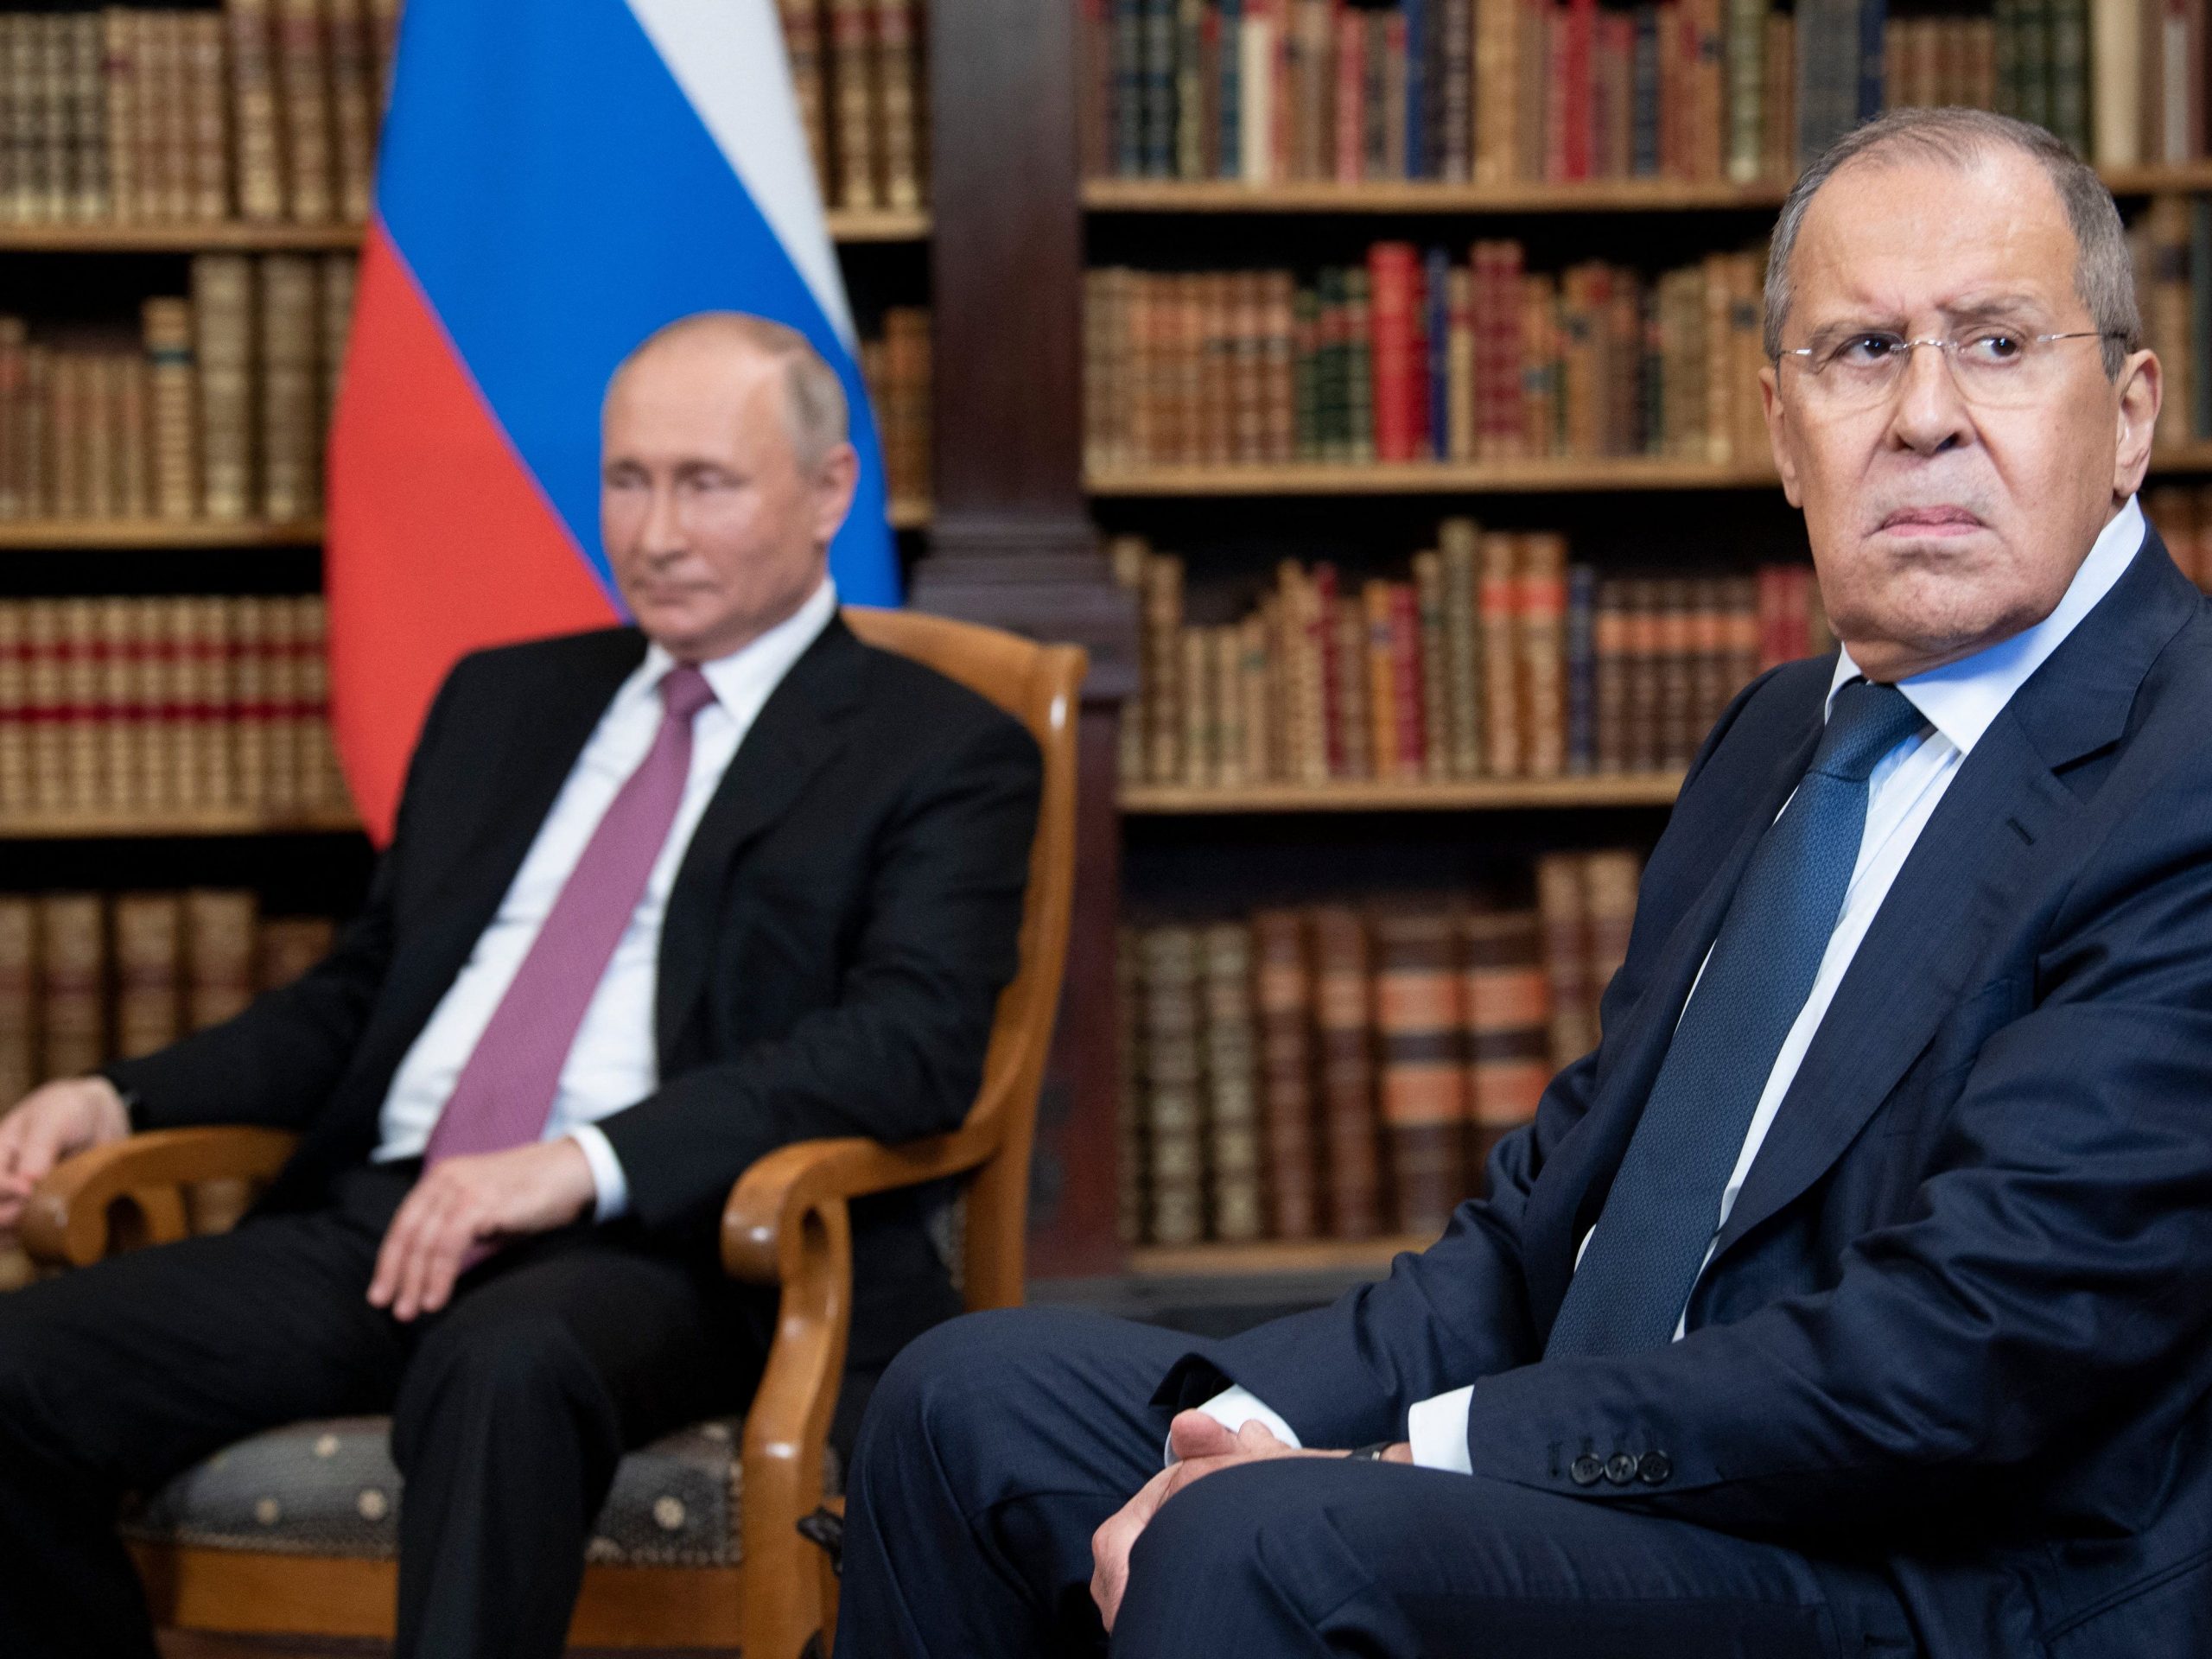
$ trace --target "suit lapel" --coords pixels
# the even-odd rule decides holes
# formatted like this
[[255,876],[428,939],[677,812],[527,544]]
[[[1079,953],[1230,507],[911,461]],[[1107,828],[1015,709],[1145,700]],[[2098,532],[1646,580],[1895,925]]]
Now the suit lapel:
[[741,741],[691,837],[671,889],[663,923],[657,988],[656,1035],[659,1053],[671,1053],[677,1033],[704,986],[721,916],[721,891],[739,852],[790,811],[813,776],[843,746],[843,717],[860,694],[867,651],[841,620],[834,618],[768,698]]
[[1592,1222],[1625,1150],[1691,989],[1758,840],[1777,815],[1804,772],[1821,733],[1827,686],[1823,679],[1821,697],[1808,710],[1797,741],[1784,746],[1750,786],[1739,813],[1744,828],[1662,944],[1650,982],[1617,1038],[1618,1049],[1591,1109],[1554,1150],[1531,1195],[1527,1232],[1544,1243],[1529,1254],[1529,1275],[1531,1302],[1547,1328],[1566,1292],[1581,1232]]
[[1843,1153],[1925,1046],[1955,1002],[2015,898],[2037,846],[2084,810],[2059,774],[2074,762],[2119,741],[2142,680],[2158,652],[2202,603],[2152,532],[2113,588],[2015,695],[1968,755],[1898,874],[1824,1016],[1715,1245],[1713,1260],[1817,1181]]

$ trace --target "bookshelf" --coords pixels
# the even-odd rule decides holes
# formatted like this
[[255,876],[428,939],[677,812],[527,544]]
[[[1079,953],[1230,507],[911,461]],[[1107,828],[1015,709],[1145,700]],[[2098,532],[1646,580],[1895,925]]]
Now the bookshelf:
[[[1080,200],[1086,212],[1099,214],[1286,214],[1374,217],[1598,214],[1775,210],[1788,189],[1783,183],[1639,178],[1561,183],[1527,181],[1477,184],[1421,179],[1340,182],[1325,180],[1259,183],[1243,181],[1094,178],[1083,182]],[[2212,161],[2101,169],[2109,189],[2122,198],[2212,189]]]
[[323,531],[320,520],[284,523],[201,520],[0,520],[0,552],[128,550],[171,550],[316,548],[321,544]]
[[350,811],[302,815],[273,815],[245,809],[212,808],[157,814],[12,813],[0,818],[0,840],[10,842],[259,837],[282,836],[359,836],[361,824]]
[[[358,248],[363,238],[362,226],[349,224],[306,225],[232,221],[134,223],[88,221],[54,223],[0,223],[0,253],[189,253],[212,251],[273,252],[344,251]],[[926,243],[931,232],[931,218],[925,210],[830,210],[825,217],[832,240],[841,245]]]
[[1123,784],[1116,793],[1120,811],[1132,817],[1221,817],[1261,814],[1396,812],[1484,812],[1671,806],[1681,785],[1679,773],[1659,774],[1491,780],[1450,783],[1342,780],[1319,785],[1281,784],[1231,786]]
[[1190,1246],[1139,1246],[1129,1251],[1128,1271],[1136,1277],[1157,1280],[1182,1279],[1206,1276],[1263,1276],[1314,1274],[1379,1274],[1401,1252],[1424,1250],[1433,1240],[1421,1235],[1394,1235],[1366,1240],[1270,1241],[1241,1244],[1211,1243]]

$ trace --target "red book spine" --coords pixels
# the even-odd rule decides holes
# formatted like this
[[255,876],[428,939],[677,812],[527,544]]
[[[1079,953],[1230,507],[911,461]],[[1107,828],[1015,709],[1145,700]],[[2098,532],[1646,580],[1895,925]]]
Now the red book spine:
[[1366,114],[1365,11],[1340,5],[1335,18],[1337,81],[1335,92],[1334,175],[1338,181],[1349,184],[1359,183],[1363,175]]
[[1597,14],[1595,0],[1569,0],[1565,75],[1566,118],[1564,171],[1568,180],[1591,179],[1595,170],[1592,163],[1594,49]]
[[1424,676],[1441,667],[1423,662],[1417,594],[1411,582],[1393,582],[1389,590],[1390,662],[1393,674],[1393,705],[1395,715],[1397,771],[1402,777],[1417,779],[1422,775],[1427,745],[1423,690]]
[[1347,760],[1343,739],[1341,671],[1337,639],[1338,579],[1333,565],[1325,563],[1318,564],[1312,574],[1315,602],[1309,621],[1309,645],[1320,660],[1323,702],[1321,724],[1329,777],[1346,776]]
[[1420,375],[1414,315],[1416,302],[1418,254],[1412,244],[1387,242],[1375,244],[1369,251],[1371,384],[1376,459],[1383,463],[1414,460],[1419,442],[1414,403],[1426,391]]

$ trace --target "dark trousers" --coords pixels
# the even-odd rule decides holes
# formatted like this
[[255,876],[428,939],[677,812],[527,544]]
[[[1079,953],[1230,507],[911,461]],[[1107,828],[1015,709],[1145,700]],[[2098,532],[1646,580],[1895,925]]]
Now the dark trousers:
[[441,1313],[404,1326],[365,1301],[376,1251],[411,1172],[365,1168],[343,1179],[329,1209],[250,1219],[231,1233],[130,1254],[0,1297],[0,1654],[14,1659],[153,1655],[144,1598],[115,1530],[118,1504],[245,1435],[301,1419],[391,1412],[393,1453],[403,1475],[397,1655],[467,1658],[559,1655],[581,1576],[588,1535],[624,1451],[700,1419],[743,1409],[753,1392],[772,1332],[774,1299],[649,1246],[625,1224],[569,1230],[511,1247],[472,1272]]
[[[1287,1459],[1226,1470],[1195,1484],[1165,1504],[1138,1542],[1111,1646],[1116,1656],[1465,1656],[1468,1659],[1901,1659],[1916,1650],[1902,1607],[1879,1575],[1701,1529],[1484,1478],[1378,1463]],[[921,1337],[886,1372],[863,1423],[848,1495],[838,1656],[1078,1655],[1106,1647],[1089,1593],[1091,1533],[1162,1465],[1167,1413],[1146,1402],[1188,1342],[1173,1332],[1061,1311],[1036,1309],[971,1315]]]

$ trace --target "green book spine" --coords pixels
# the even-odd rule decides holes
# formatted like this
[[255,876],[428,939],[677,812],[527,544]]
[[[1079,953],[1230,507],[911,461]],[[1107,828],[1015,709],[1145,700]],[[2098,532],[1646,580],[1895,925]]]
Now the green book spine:
[[2049,79],[2050,91],[2049,124],[2051,130],[2079,156],[2087,156],[2089,148],[2088,76],[2089,73],[2088,0],[2049,0],[2050,19]]

